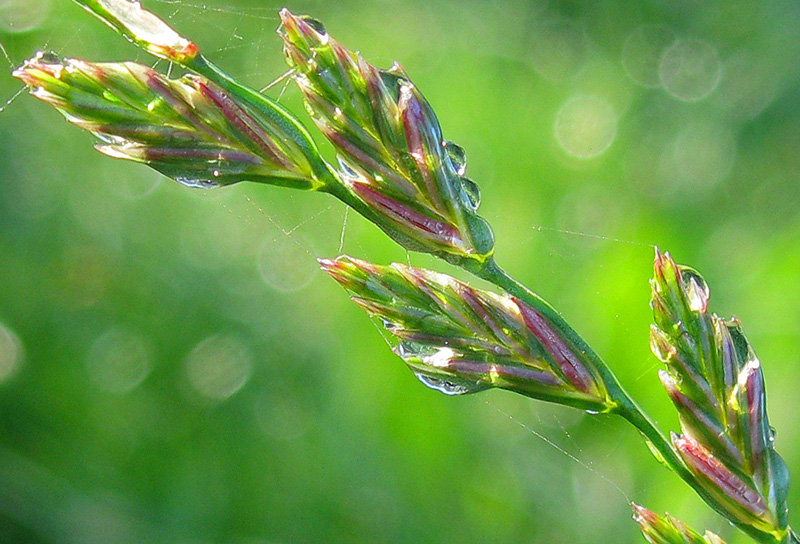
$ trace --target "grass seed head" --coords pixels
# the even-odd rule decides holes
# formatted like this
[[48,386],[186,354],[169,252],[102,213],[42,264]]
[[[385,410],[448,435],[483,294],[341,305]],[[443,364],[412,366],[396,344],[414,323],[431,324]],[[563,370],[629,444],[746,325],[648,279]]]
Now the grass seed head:
[[282,23],[279,33],[284,41],[284,54],[314,122],[335,148],[340,162],[340,176],[347,190],[375,212],[389,234],[400,231],[405,239],[395,238],[409,249],[428,252],[445,257],[485,259],[492,253],[494,243],[490,226],[475,213],[480,200],[477,185],[464,175],[466,167],[465,154],[461,148],[443,139],[441,127],[430,105],[400,65],[395,64],[387,70],[378,69],[334,40],[319,22],[305,16],[297,16],[285,9],[280,14]]

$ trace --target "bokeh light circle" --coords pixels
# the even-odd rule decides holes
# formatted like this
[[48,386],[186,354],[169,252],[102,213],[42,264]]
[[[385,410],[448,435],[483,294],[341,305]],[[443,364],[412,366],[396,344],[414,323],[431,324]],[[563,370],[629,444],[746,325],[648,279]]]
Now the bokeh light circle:
[[149,374],[152,369],[152,362],[151,351],[143,338],[138,334],[119,328],[112,328],[97,338],[91,347],[86,359],[86,368],[93,383],[99,388],[107,392],[115,394],[124,394],[136,388]]
[[17,335],[9,328],[0,322],[0,384],[10,378],[18,371],[23,359],[23,344]]
[[616,136],[617,117],[611,105],[602,98],[591,96],[578,96],[571,99],[563,105],[557,114],[555,125],[555,136],[561,147],[569,154],[577,158],[586,159],[596,157],[602,154],[610,147]]
[[532,29],[530,35],[529,58],[534,68],[545,77],[552,80],[561,81],[569,79],[579,72],[585,63],[589,53],[588,42],[584,32],[577,24],[567,21],[559,21],[540,25]]
[[764,58],[761,54],[748,51],[741,51],[726,59],[723,65],[724,76],[715,95],[716,100],[727,110],[729,116],[739,119],[751,119],[756,117],[772,103],[779,91],[778,72],[774,62]]
[[20,33],[30,31],[40,27],[47,18],[52,8],[52,0],[0,0],[0,29],[10,33]]
[[281,232],[266,239],[261,247],[258,257],[258,265],[260,273],[266,283],[277,290],[285,292],[291,292],[299,290],[307,286],[317,274],[316,262],[310,249],[311,244],[306,238],[297,233],[288,235]]
[[670,94],[677,98],[687,101],[699,101],[710,95],[718,85],[722,74],[722,68],[720,59],[716,49],[710,44],[701,40],[692,39],[676,41],[670,48],[666,50],[661,60],[660,67],[661,82]]
[[303,436],[311,428],[313,420],[310,410],[300,394],[283,387],[267,391],[256,399],[253,407],[260,430],[272,439],[284,441],[294,440]]
[[206,338],[196,345],[190,352],[185,361],[185,372],[189,383],[196,392],[205,398],[214,401],[221,401],[230,397],[242,388],[249,379],[252,371],[252,358],[250,352],[241,340],[231,335],[225,334],[218,334]]
[[621,58],[622,65],[629,77],[642,86],[652,88],[661,86],[660,63],[665,51],[676,41],[675,33],[668,27],[657,25],[642,25],[628,35],[623,46]]
[[727,127],[718,123],[710,122],[688,124],[677,135],[672,150],[673,172],[670,176],[687,188],[695,192],[711,189],[728,176],[732,169],[737,152],[737,145],[732,131]]

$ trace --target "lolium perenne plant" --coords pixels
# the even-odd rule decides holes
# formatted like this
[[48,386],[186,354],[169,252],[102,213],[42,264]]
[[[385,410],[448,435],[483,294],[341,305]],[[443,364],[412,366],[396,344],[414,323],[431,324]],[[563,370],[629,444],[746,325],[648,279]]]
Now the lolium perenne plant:
[[[107,155],[143,163],[190,187],[211,188],[245,180],[330,194],[360,213],[407,250],[430,253],[493,284],[500,293],[477,289],[446,275],[401,264],[380,265],[345,256],[320,260],[321,268],[343,286],[355,302],[385,329],[395,351],[424,384],[451,396],[472,393],[495,387],[599,414],[615,414],[634,424],[662,465],[679,475],[706,503],[758,543],[800,543],[789,525],[786,499],[790,475],[773,446],[773,432],[767,419],[764,381],[760,363],[736,319],[726,320],[708,312],[709,289],[697,271],[676,264],[668,254],[656,251],[652,289],[651,349],[666,366],[658,374],[680,417],[681,433],[665,437],[620,384],[608,366],[547,302],[509,276],[494,260],[492,230],[477,213],[481,191],[466,174],[465,150],[444,139],[433,109],[398,63],[383,71],[335,41],[317,20],[280,11],[284,56],[315,125],[334,147],[339,164],[326,163],[312,139],[294,115],[260,93],[237,82],[204,57],[196,45],[130,0],[75,0],[115,30],[154,55],[183,67],[187,73],[176,80],[137,63],[93,63],[40,52],[13,72],[37,98],[54,106],[72,123],[97,136],[97,150]],[[723,540],[709,531],[701,535],[680,521],[633,504],[634,516],[648,542],[663,544],[695,543],[718,544]]]

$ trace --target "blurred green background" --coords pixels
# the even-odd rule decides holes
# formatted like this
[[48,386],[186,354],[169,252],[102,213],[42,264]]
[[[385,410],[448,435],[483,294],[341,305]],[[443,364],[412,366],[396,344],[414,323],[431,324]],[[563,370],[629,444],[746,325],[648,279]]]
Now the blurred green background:
[[[634,431],[615,419],[597,418],[497,391],[452,399],[421,386],[339,287],[316,270],[315,258],[345,253],[378,262],[405,261],[461,275],[442,264],[398,250],[374,228],[329,198],[248,184],[210,191],[183,188],[144,167],[106,159],[91,149],[91,138],[24,93],[0,112],[0,541],[12,543],[304,544],[309,543],[552,543],[643,542],[626,504],[629,499],[739,542],[747,542],[654,461]],[[654,244],[702,271],[711,286],[713,311],[739,316],[764,365],[777,448],[800,483],[800,285],[800,3],[789,1],[400,1],[293,2],[288,8],[317,16],[339,40],[383,67],[398,59],[433,104],[446,135],[468,151],[469,173],[483,188],[482,214],[494,225],[499,262],[556,306],[605,358],[665,431],[678,425],[655,375],[659,365],[648,349],[650,271]],[[146,2],[235,76],[258,88],[285,72],[275,28],[279,6],[256,0],[163,0]],[[0,36],[6,69],[0,79],[2,103],[21,90],[10,69],[43,47],[85,60],[151,60],[67,0],[0,0]],[[298,93],[288,86],[280,101],[302,115]],[[799,483],[789,496],[795,524],[800,525]]]

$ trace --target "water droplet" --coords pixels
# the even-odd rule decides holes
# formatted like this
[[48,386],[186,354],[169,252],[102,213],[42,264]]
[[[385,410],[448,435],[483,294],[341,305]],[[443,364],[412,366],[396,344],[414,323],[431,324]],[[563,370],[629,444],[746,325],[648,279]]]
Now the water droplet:
[[479,207],[481,200],[481,192],[479,186],[472,179],[465,177],[461,177],[460,180],[462,187],[468,199],[468,204],[471,209],[475,210]]
[[449,141],[444,141],[443,144],[451,164],[455,172],[459,176],[463,176],[466,171],[467,159],[465,150],[461,146]]
[[712,45],[700,40],[685,40],[675,42],[663,55],[660,65],[660,74],[663,85],[670,93],[677,98],[688,101],[698,101],[710,95],[718,85],[721,77],[721,64],[717,51]]
[[300,19],[307,24],[319,34],[327,36],[327,32],[325,28],[323,23],[318,20],[308,16],[300,16]]
[[666,460],[662,454],[654,444],[649,439],[645,439],[646,444],[651,453],[656,459],[659,463],[667,467],[670,467],[669,463]]
[[456,383],[440,378],[433,377],[422,373],[415,372],[416,377],[425,385],[430,388],[441,392],[450,396],[454,396],[468,394],[480,391],[486,389],[486,387],[478,385],[471,386]]
[[585,410],[585,413],[591,415],[597,415],[601,412],[594,410]]
[[130,145],[130,141],[121,136],[117,135],[98,132],[99,133],[95,133],[99,141],[108,144],[108,146],[102,145],[95,146],[97,150],[104,154],[113,158],[129,159],[129,155],[125,151],[125,146]]
[[195,188],[207,189],[220,187],[220,184],[216,181],[204,179],[198,179],[187,177],[179,176],[174,178],[178,182],[188,187]]
[[456,355],[455,351],[448,347],[441,347],[433,350],[428,353],[420,353],[419,358],[424,364],[439,368],[448,368],[450,363]]
[[381,70],[379,72],[381,80],[392,98],[393,101],[398,102],[402,87],[408,87],[409,83],[405,76],[402,74],[390,71]]
[[680,267],[681,278],[689,303],[690,308],[696,312],[702,312],[706,310],[710,293],[708,286],[703,277],[696,270],[686,267]]
[[53,51],[37,51],[36,56],[37,60],[38,60],[45,64],[61,64],[62,62],[61,58]]
[[390,332],[392,332],[397,326],[394,322],[382,317],[380,319],[380,323],[383,327],[385,329]]
[[669,362],[675,354],[675,349],[672,345],[667,335],[654,325],[651,325],[650,342],[650,346],[651,350],[656,357],[663,362]]
[[339,165],[341,172],[346,179],[346,180],[351,181],[357,180],[361,177],[358,174],[345,159],[340,156],[337,156],[337,161]]
[[[411,358],[418,358],[421,352],[431,349],[414,342],[404,340],[398,343],[398,345],[392,350],[401,358],[406,361]],[[394,326],[393,322],[390,326]]]

